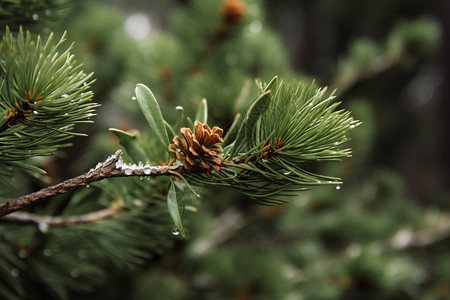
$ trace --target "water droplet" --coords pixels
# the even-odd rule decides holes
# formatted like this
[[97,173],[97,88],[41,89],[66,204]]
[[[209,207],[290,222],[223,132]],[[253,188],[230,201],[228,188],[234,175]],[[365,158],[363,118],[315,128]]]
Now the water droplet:
[[91,186],[88,184],[87,183],[86,188],[89,188]]
[[106,164],[110,162],[110,161],[114,159],[114,156],[111,155],[109,156],[108,157],[105,161],[104,164]]
[[18,269],[16,268],[14,268],[10,270],[10,275],[13,277],[18,277],[19,273],[20,273]]
[[44,234],[48,232],[49,228],[49,225],[46,223],[40,223],[38,224],[38,228],[43,234],[44,232]]
[[339,186],[340,185],[336,186],[336,190],[340,190],[342,188]]
[[80,275],[80,271],[78,269],[75,269],[71,270],[70,274],[72,278],[78,278]]
[[183,110],[183,107],[181,106],[176,106],[176,108],[174,109],[179,110]]
[[43,250],[43,255],[47,257],[50,257],[52,254],[52,250],[48,248],[47,248]]
[[143,168],[143,163],[141,160],[138,165],[139,168]]
[[131,100],[135,101],[137,99],[134,95],[131,99]]
[[61,98],[67,98],[68,96],[68,94],[63,94],[62,93]]
[[355,125],[350,125],[350,129],[356,128],[355,127]]
[[141,181],[145,178],[141,176],[139,178],[140,182]]
[[38,114],[38,111],[34,110],[33,109],[33,114]]
[[132,173],[132,169],[127,167],[124,171],[126,175],[131,175]]
[[36,21],[37,20],[39,19],[39,15],[36,13],[35,12],[32,16],[32,19]]
[[124,160],[120,159],[116,162],[116,169],[121,169],[123,166],[123,161]]
[[19,250],[18,255],[18,256],[23,259],[27,257],[28,256],[28,252],[26,250],[23,249]]
[[290,175],[291,173],[291,171],[286,171],[288,172],[284,172],[283,175]]
[[[147,166],[144,170],[144,172],[147,176],[148,175],[151,173],[151,169],[148,167]],[[148,177],[147,179],[149,179]]]
[[178,236],[180,233],[177,227],[175,226],[173,226],[172,230],[172,234],[176,236]]

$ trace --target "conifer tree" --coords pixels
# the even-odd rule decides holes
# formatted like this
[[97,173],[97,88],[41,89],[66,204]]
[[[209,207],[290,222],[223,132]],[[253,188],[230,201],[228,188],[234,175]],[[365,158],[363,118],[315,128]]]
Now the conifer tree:
[[[111,286],[112,294],[104,293],[103,297],[116,298],[131,294],[136,300],[148,297],[181,299],[216,298],[307,298],[324,299],[374,297],[392,298],[404,292],[411,296],[409,280],[427,285],[428,281],[421,272],[424,261],[414,262],[415,254],[401,255],[405,249],[431,244],[440,239],[449,224],[437,224],[428,239],[414,232],[430,223],[415,206],[403,211],[401,184],[395,174],[379,172],[368,178],[366,185],[378,190],[364,201],[377,212],[383,208],[375,202],[381,197],[390,214],[383,216],[386,229],[370,228],[376,221],[364,222],[370,215],[359,198],[347,202],[342,191],[341,168],[350,168],[348,161],[364,164],[364,156],[350,160],[351,148],[365,140],[352,130],[360,124],[342,104],[339,89],[345,96],[355,86],[408,61],[417,61],[432,52],[439,34],[435,23],[425,20],[402,24],[392,30],[383,47],[362,39],[350,47],[349,55],[339,60],[331,88],[291,69],[287,54],[278,37],[266,24],[261,1],[252,0],[194,0],[180,6],[173,14],[171,31],[162,30],[150,38],[139,41],[131,39],[122,28],[124,19],[120,14],[103,5],[84,3],[86,11],[77,15],[72,24],[64,23],[81,7],[66,1],[33,1],[29,4],[9,0],[1,1],[0,84],[1,123],[0,128],[0,260],[0,296],[9,299],[67,299],[95,292],[100,287]],[[52,175],[51,168],[58,161],[64,164],[57,168],[71,175],[59,180]],[[279,237],[280,247],[267,249],[267,234]],[[371,117],[362,101],[355,109],[363,119]],[[165,262],[176,264],[180,274],[161,268]],[[299,232],[295,220],[299,218],[307,225]],[[213,248],[229,238],[235,241],[224,247]],[[400,268],[391,279],[385,275],[392,268]],[[69,32],[57,32],[62,23]],[[411,234],[411,239],[404,241],[404,234]],[[435,296],[424,291],[416,295]],[[175,240],[183,246],[173,248]],[[361,218],[355,219],[355,207]]]

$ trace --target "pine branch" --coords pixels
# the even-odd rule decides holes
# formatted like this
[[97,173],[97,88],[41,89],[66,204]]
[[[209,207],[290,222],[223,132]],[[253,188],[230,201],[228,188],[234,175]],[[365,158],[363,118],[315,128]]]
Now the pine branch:
[[[176,176],[185,173],[201,173],[206,170],[195,166],[188,169],[180,165],[156,166],[151,166],[143,163],[130,165],[123,162],[120,157],[122,151],[118,150],[115,154],[109,157],[102,163],[98,163],[96,167],[81,175],[64,181],[60,183],[21,197],[10,200],[0,204],[0,218],[28,207],[38,204],[51,197],[69,192],[77,188],[88,185],[94,182],[100,181],[106,178],[136,176],[145,177],[168,176]],[[86,215],[64,220],[58,217],[43,217],[27,214],[15,214],[5,219],[16,222],[35,223],[45,223],[52,225],[63,227],[79,223],[88,223],[99,218],[100,216],[107,217],[113,212],[105,210]],[[248,157],[240,157],[222,164],[223,167],[228,167],[239,164]]]
[[[66,193],[75,189],[106,178],[134,176],[175,176],[184,180],[183,174],[200,175],[188,177],[193,183],[227,186],[263,204],[278,204],[284,202],[277,196],[288,196],[311,185],[334,184],[341,183],[340,179],[311,173],[302,168],[303,163],[311,161],[334,160],[350,156],[350,149],[341,149],[337,147],[349,139],[344,134],[360,123],[350,117],[349,112],[334,111],[339,103],[328,105],[334,95],[322,99],[326,89],[318,89],[313,86],[290,86],[274,78],[270,83],[261,88],[261,94],[248,111],[233,143],[229,149],[222,154],[223,148],[217,144],[224,141],[221,137],[223,130],[218,127],[211,128],[206,124],[195,122],[195,135],[190,128],[181,128],[184,141],[177,135],[173,140],[174,144],[170,144],[165,123],[154,95],[145,85],[137,84],[136,95],[142,110],[150,126],[161,143],[171,153],[172,159],[168,166],[153,166],[142,163],[130,165],[123,162],[120,158],[120,150],[86,173],[33,193],[0,204],[0,217],[39,203],[53,196]],[[286,122],[286,115],[294,116],[293,121]],[[171,165],[178,160],[184,165]],[[281,112],[279,107],[288,107]]]
[[185,172],[183,166],[153,166],[147,165],[143,166],[129,165],[124,163],[119,159],[123,151],[118,150],[115,154],[107,159],[103,163],[99,163],[96,167],[88,172],[55,185],[51,186],[30,194],[14,199],[5,202],[0,204],[0,218],[11,213],[39,203],[53,196],[66,193],[75,189],[106,178],[134,176],[169,176]]
[[[85,173],[76,177],[66,180],[60,183],[21,197],[10,200],[0,204],[0,220],[23,223],[27,223],[46,224],[59,227],[65,227],[77,224],[87,223],[91,223],[101,219],[110,217],[124,210],[124,207],[110,208],[79,216],[71,217],[66,219],[59,217],[40,216],[26,213],[13,213],[26,208],[38,204],[51,197],[69,192],[77,188],[88,185],[94,182],[100,181],[106,178],[136,176],[145,177],[168,176],[178,176],[184,173],[203,173],[205,170],[196,166],[190,169],[188,169],[180,165],[156,166],[151,166],[148,164],[130,165],[122,162],[120,156],[123,152],[119,149],[115,154],[106,159],[103,163],[99,163],[96,167]],[[222,168],[238,165],[247,159],[247,155],[221,164]]]

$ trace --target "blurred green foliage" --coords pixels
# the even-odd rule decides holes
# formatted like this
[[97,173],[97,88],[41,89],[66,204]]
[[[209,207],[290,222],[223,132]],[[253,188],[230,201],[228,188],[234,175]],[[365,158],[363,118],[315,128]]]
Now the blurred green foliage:
[[[130,131],[149,157],[156,157],[154,164],[160,164],[165,157],[158,149],[136,102],[132,100],[135,84],[141,82],[151,87],[166,118],[181,127],[186,116],[193,118],[203,98],[208,99],[209,123],[229,128],[236,113],[246,107],[258,92],[250,82],[255,76],[267,81],[275,75],[309,81],[314,78],[337,89],[337,95],[363,124],[349,136],[354,158],[341,162],[312,167],[320,173],[331,173],[344,179],[343,185],[302,192],[287,205],[271,207],[257,206],[235,193],[218,188],[206,189],[196,212],[186,210],[184,224],[187,240],[169,237],[172,227],[165,207],[153,212],[158,221],[149,226],[129,219],[98,225],[108,227],[105,240],[91,228],[75,241],[56,229],[45,234],[32,227],[15,236],[15,226],[2,231],[2,272],[12,290],[0,287],[5,298],[27,293],[22,287],[32,290],[44,286],[58,295],[42,292],[33,298],[60,297],[68,292],[69,298],[134,299],[386,299],[447,299],[450,294],[448,188],[438,180],[444,164],[437,155],[439,124],[435,117],[441,100],[436,90],[445,75],[437,54],[442,50],[442,22],[432,16],[439,7],[437,0],[430,3],[403,0],[375,2],[345,1],[246,1],[246,16],[211,52],[204,52],[219,25],[221,0],[167,1],[167,10],[156,11],[157,1],[124,3],[99,2],[82,2],[74,16],[64,26],[75,45],[76,58],[99,79],[94,86],[95,101],[102,103],[89,143],[74,148],[58,168],[73,164],[68,172],[77,174],[114,152],[119,146],[113,134],[106,132],[109,127]],[[137,179],[99,183],[81,192],[67,206],[41,208],[46,214],[61,210],[68,215],[91,210],[93,206],[105,207],[121,198],[129,206],[162,206],[167,181],[149,183]],[[134,40],[123,26],[135,11],[147,13],[156,28],[144,39]],[[137,249],[129,258],[132,264],[145,262],[142,268],[116,269],[106,263],[104,255],[114,256],[123,239]],[[11,249],[35,249],[36,261],[23,258]],[[34,279],[48,272],[50,263],[61,270],[45,280]],[[166,249],[149,261],[144,252]],[[87,242],[87,238],[106,242],[97,249]],[[62,257],[50,261],[48,249]],[[413,102],[411,95],[429,97]],[[162,20],[163,28],[157,28],[157,14]],[[120,239],[115,243],[107,243],[111,237]],[[107,287],[94,292],[94,285]],[[24,180],[21,175],[14,175],[19,183]],[[29,240],[39,242],[27,248]],[[130,196],[128,186],[135,187]],[[174,247],[165,249],[173,241]]]

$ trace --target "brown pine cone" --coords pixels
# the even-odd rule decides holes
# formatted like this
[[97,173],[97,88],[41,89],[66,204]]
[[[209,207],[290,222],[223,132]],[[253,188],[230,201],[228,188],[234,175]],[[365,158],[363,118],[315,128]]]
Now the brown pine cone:
[[224,141],[221,137],[223,130],[216,126],[211,130],[209,126],[198,121],[194,122],[195,135],[190,128],[180,128],[185,141],[183,141],[179,136],[175,136],[173,139],[174,144],[169,144],[169,151],[175,153],[178,160],[182,161],[185,169],[190,170],[195,166],[199,164],[205,170],[208,177],[212,177],[211,169],[218,171],[223,168],[221,165],[222,161],[222,157],[220,154],[223,150],[221,146],[215,144]]

